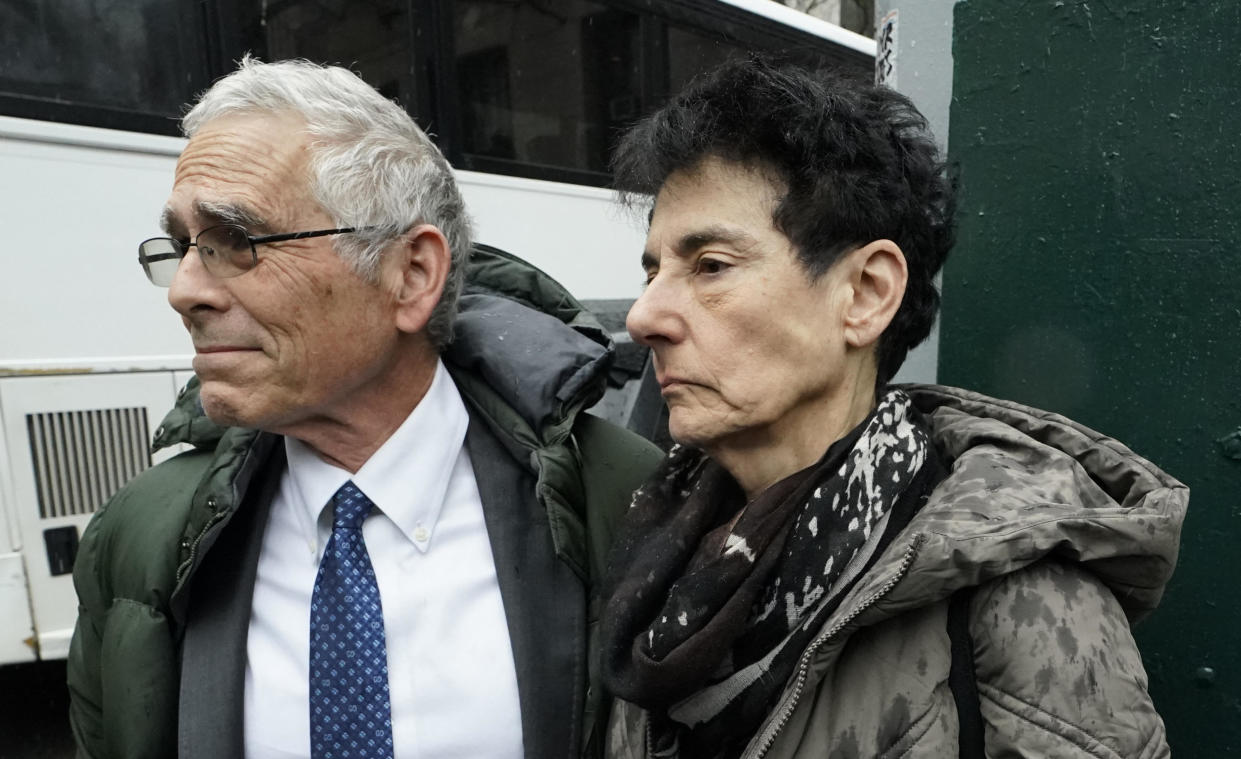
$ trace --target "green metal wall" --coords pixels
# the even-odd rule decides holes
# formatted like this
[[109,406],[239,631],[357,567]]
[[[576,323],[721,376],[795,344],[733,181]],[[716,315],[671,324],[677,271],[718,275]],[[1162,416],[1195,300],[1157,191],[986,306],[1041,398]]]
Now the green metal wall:
[[950,155],[959,164],[962,184],[960,241],[945,270],[939,379],[1061,412],[1116,437],[1190,485],[1192,494],[1177,573],[1160,610],[1136,629],[1151,680],[1151,689],[1177,755],[1200,757],[1241,756],[1241,147],[1241,1],[1180,2],[1141,0],[965,0],[955,5]]

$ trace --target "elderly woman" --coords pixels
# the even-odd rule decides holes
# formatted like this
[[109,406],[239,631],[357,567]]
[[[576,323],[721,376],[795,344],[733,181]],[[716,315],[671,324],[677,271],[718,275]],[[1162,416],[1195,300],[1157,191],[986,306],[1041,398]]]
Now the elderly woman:
[[624,137],[615,162],[619,187],[633,199],[655,196],[642,263],[648,285],[627,318],[630,334],[651,349],[675,445],[654,478],[636,493],[611,557],[603,620],[605,682],[617,697],[606,746],[611,757],[699,757],[1161,756],[1168,750],[1128,622],[1155,607],[1175,563],[1186,488],[1118,443],[1061,417],[952,388],[888,385],[909,349],[927,337],[939,299],[932,281],[952,243],[952,188],[924,120],[904,97],[884,88],[749,61],[730,64],[699,81]]

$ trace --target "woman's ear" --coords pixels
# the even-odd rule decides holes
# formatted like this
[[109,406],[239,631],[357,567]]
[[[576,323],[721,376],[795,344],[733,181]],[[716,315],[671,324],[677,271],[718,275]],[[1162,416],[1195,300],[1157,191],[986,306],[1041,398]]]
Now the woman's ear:
[[865,348],[875,345],[896,314],[902,302],[908,278],[906,260],[899,246],[891,240],[883,239],[871,242],[848,253],[843,262],[851,295],[845,310],[843,323],[845,339],[852,348]]
[[391,254],[400,270],[393,275],[399,276],[395,292],[396,326],[400,331],[411,334],[423,331],[441,297],[451,265],[451,248],[443,233],[434,225],[424,224],[411,228],[397,240],[398,250]]

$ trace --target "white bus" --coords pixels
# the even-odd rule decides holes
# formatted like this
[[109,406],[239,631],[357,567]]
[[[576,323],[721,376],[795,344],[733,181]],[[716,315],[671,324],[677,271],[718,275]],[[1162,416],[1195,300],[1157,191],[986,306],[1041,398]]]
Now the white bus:
[[0,664],[65,657],[77,609],[71,576],[78,536],[93,512],[129,478],[159,459],[148,452],[157,425],[190,375],[191,346],[163,291],[148,284],[137,263],[136,243],[154,234],[183,140],[176,136],[179,109],[247,50],[266,60],[294,57],[345,63],[410,110],[455,165],[480,240],[529,259],[583,299],[632,300],[640,292],[641,229],[617,210],[607,186],[607,155],[617,130],[657,105],[698,71],[746,50],[774,51],[808,62],[853,68],[868,76],[873,65],[874,41],[763,0],[432,0],[32,0],[0,5],[0,469]]

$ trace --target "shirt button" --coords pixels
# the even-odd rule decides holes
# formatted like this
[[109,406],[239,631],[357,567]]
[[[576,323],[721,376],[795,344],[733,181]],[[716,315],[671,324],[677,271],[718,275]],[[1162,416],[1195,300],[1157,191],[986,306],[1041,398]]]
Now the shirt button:
[[419,525],[414,532],[414,539],[418,542],[426,542],[429,538],[429,531],[425,528]]

